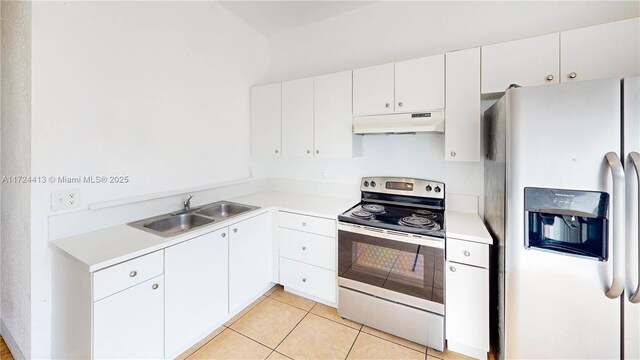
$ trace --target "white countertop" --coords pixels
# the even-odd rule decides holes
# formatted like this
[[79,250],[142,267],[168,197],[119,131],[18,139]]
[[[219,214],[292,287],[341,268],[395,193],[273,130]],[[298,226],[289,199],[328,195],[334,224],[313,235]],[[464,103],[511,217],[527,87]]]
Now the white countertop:
[[357,199],[334,198],[281,192],[266,191],[224,200],[250,205],[259,206],[260,209],[248,212],[225,221],[216,222],[193,231],[172,237],[164,238],[132,227],[124,224],[74,236],[59,239],[49,242],[55,247],[73,258],[92,272],[159,250],[247,219],[274,209],[299,213],[308,215],[336,219],[338,214],[345,211],[356,203]]
[[491,245],[493,244],[493,240],[491,236],[479,215],[474,213],[470,213],[453,211],[445,211],[445,225],[447,238],[452,238],[482,243]]

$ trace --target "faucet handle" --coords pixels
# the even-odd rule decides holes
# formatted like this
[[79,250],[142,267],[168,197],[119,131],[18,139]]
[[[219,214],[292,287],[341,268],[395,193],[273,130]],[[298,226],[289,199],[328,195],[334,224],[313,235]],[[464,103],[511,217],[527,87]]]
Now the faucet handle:
[[194,197],[193,195],[189,195],[189,198],[188,199],[184,201],[184,204],[185,208],[189,208],[190,206],[190,202],[193,197]]

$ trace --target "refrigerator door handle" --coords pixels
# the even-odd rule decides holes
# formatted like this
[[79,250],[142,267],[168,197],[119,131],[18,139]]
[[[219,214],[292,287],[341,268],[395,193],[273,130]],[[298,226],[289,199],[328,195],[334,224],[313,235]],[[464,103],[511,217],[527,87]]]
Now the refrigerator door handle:
[[611,285],[605,295],[612,299],[618,298],[622,294],[624,289],[625,259],[624,255],[625,251],[624,232],[624,209],[625,177],[623,167],[618,156],[615,152],[608,152],[605,156],[607,162],[611,170],[613,182],[612,207],[613,211],[613,254],[612,258],[613,266],[613,277]]
[[[629,155],[631,162],[632,163],[638,179],[638,183],[640,186],[640,154],[637,152],[631,152]],[[636,290],[630,295],[629,300],[630,302],[635,304],[640,303],[640,259],[638,259],[638,282]],[[638,202],[638,211],[640,215],[640,189],[638,189],[638,199],[634,200]],[[640,230],[637,239],[629,239],[629,241],[634,241],[634,240],[638,242],[638,248],[640,252]],[[639,256],[640,254],[636,253],[631,255]],[[630,204],[634,199],[629,199]]]

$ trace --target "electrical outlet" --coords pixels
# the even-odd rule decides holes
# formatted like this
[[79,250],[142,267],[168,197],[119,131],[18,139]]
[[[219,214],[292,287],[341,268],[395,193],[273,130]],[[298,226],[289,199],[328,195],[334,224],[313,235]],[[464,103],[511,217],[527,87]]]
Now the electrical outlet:
[[80,205],[80,190],[61,190],[59,191],[52,192],[51,197],[51,211],[57,211],[78,208]]

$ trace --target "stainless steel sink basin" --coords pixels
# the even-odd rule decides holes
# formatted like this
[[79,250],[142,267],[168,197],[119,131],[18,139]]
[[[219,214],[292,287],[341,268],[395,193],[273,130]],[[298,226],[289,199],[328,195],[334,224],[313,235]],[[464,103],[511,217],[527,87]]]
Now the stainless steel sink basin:
[[210,218],[192,213],[183,213],[181,214],[175,214],[164,215],[131,223],[130,225],[134,227],[152,232],[164,237],[168,237],[187,232],[196,228],[213,223],[215,219]]
[[222,201],[201,207],[199,210],[196,210],[196,214],[204,215],[210,217],[217,219],[226,219],[243,213],[249,211],[257,209],[257,207],[246,205]]
[[217,221],[222,221],[252,210],[258,209],[258,207],[223,201],[214,203],[210,204],[188,211],[183,211],[176,213],[166,214],[129,223],[128,225],[141,230],[149,232],[162,237],[170,237],[182,234],[213,223]]

